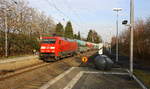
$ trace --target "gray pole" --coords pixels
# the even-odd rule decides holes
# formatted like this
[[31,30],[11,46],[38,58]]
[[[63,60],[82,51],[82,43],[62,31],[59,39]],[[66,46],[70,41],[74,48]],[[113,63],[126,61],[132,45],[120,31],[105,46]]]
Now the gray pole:
[[133,39],[134,41],[133,37],[134,23],[134,0],[130,0],[130,22],[131,28],[130,32],[131,30],[130,34],[131,38],[130,39],[130,71],[132,75],[133,73]]
[[[111,44],[111,42],[110,43],[110,55],[112,53]],[[110,31],[110,36],[111,36],[111,32]],[[111,39],[110,37],[110,42],[111,40]]]
[[117,10],[117,14],[116,27],[117,32],[116,35],[116,62],[118,62],[118,19],[119,17],[118,12]]
[[8,32],[7,25],[7,14],[6,9],[4,10],[5,16],[5,56],[8,57],[8,41],[7,30]]
[[[7,6],[6,7],[4,10],[5,18],[5,57],[8,57],[8,31],[7,18]],[[14,1],[13,1],[16,5],[18,3]],[[7,4],[6,2],[6,6]]]
[[119,11],[123,10],[121,9],[123,8],[115,8],[112,10],[117,12],[117,14],[116,27],[117,32],[116,33],[116,62],[118,62],[118,48],[119,50],[118,45],[118,25],[119,15]]
[[111,42],[110,44],[110,48],[109,49],[111,55]]

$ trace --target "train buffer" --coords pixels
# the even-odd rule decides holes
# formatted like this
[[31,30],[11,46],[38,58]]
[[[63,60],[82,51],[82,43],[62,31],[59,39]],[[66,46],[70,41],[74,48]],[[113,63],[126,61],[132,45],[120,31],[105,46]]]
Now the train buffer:
[[[141,88],[136,81],[132,80],[129,80],[129,77],[127,72],[125,71],[127,70],[117,69],[113,69],[110,71],[100,71],[93,68],[83,67],[73,67],[69,69],[55,78],[49,81],[39,88],[40,89],[141,89]],[[118,71],[120,72],[117,72]]]

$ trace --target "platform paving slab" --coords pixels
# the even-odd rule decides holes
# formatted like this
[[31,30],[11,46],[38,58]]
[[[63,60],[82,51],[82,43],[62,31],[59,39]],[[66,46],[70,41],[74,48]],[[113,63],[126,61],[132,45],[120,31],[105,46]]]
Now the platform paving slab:
[[[132,80],[129,80],[129,77],[126,71],[122,69],[114,69],[110,71],[100,71],[93,68],[83,67],[76,67],[64,75],[63,76],[63,77],[58,76],[60,79],[57,78],[57,81],[53,79],[49,81],[49,84],[51,85],[46,84],[44,85],[39,89],[141,89],[141,88],[136,81]],[[54,83],[52,85],[51,82],[52,82]],[[42,87],[45,86],[47,87]],[[52,81],[56,81],[54,82]]]

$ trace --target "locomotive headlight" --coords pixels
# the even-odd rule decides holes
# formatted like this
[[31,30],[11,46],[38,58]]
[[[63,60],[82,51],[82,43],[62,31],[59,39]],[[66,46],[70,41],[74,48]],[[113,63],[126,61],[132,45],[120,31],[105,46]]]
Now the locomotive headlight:
[[55,49],[55,47],[51,47],[51,49]]
[[46,49],[46,47],[45,46],[41,46],[41,49]]

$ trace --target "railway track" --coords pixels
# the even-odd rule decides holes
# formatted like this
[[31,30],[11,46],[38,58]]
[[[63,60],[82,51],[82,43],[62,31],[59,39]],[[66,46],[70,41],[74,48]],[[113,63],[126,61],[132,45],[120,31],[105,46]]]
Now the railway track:
[[11,77],[16,76],[23,73],[34,70],[35,69],[46,66],[46,65],[50,65],[48,64],[50,63],[40,62],[38,63],[24,67],[13,70],[1,70],[0,73],[0,81],[7,79]]
[[0,73],[0,89],[37,89],[47,82],[48,81],[52,79],[62,73],[66,70],[73,66],[78,66],[82,63],[81,62],[79,58],[82,56],[89,56],[94,53],[96,52],[91,51],[93,52],[90,52],[84,53],[79,56],[77,56],[66,58],[65,59],[54,62],[50,62],[48,63],[44,62],[40,62],[36,64],[20,68],[13,70],[7,70]]

